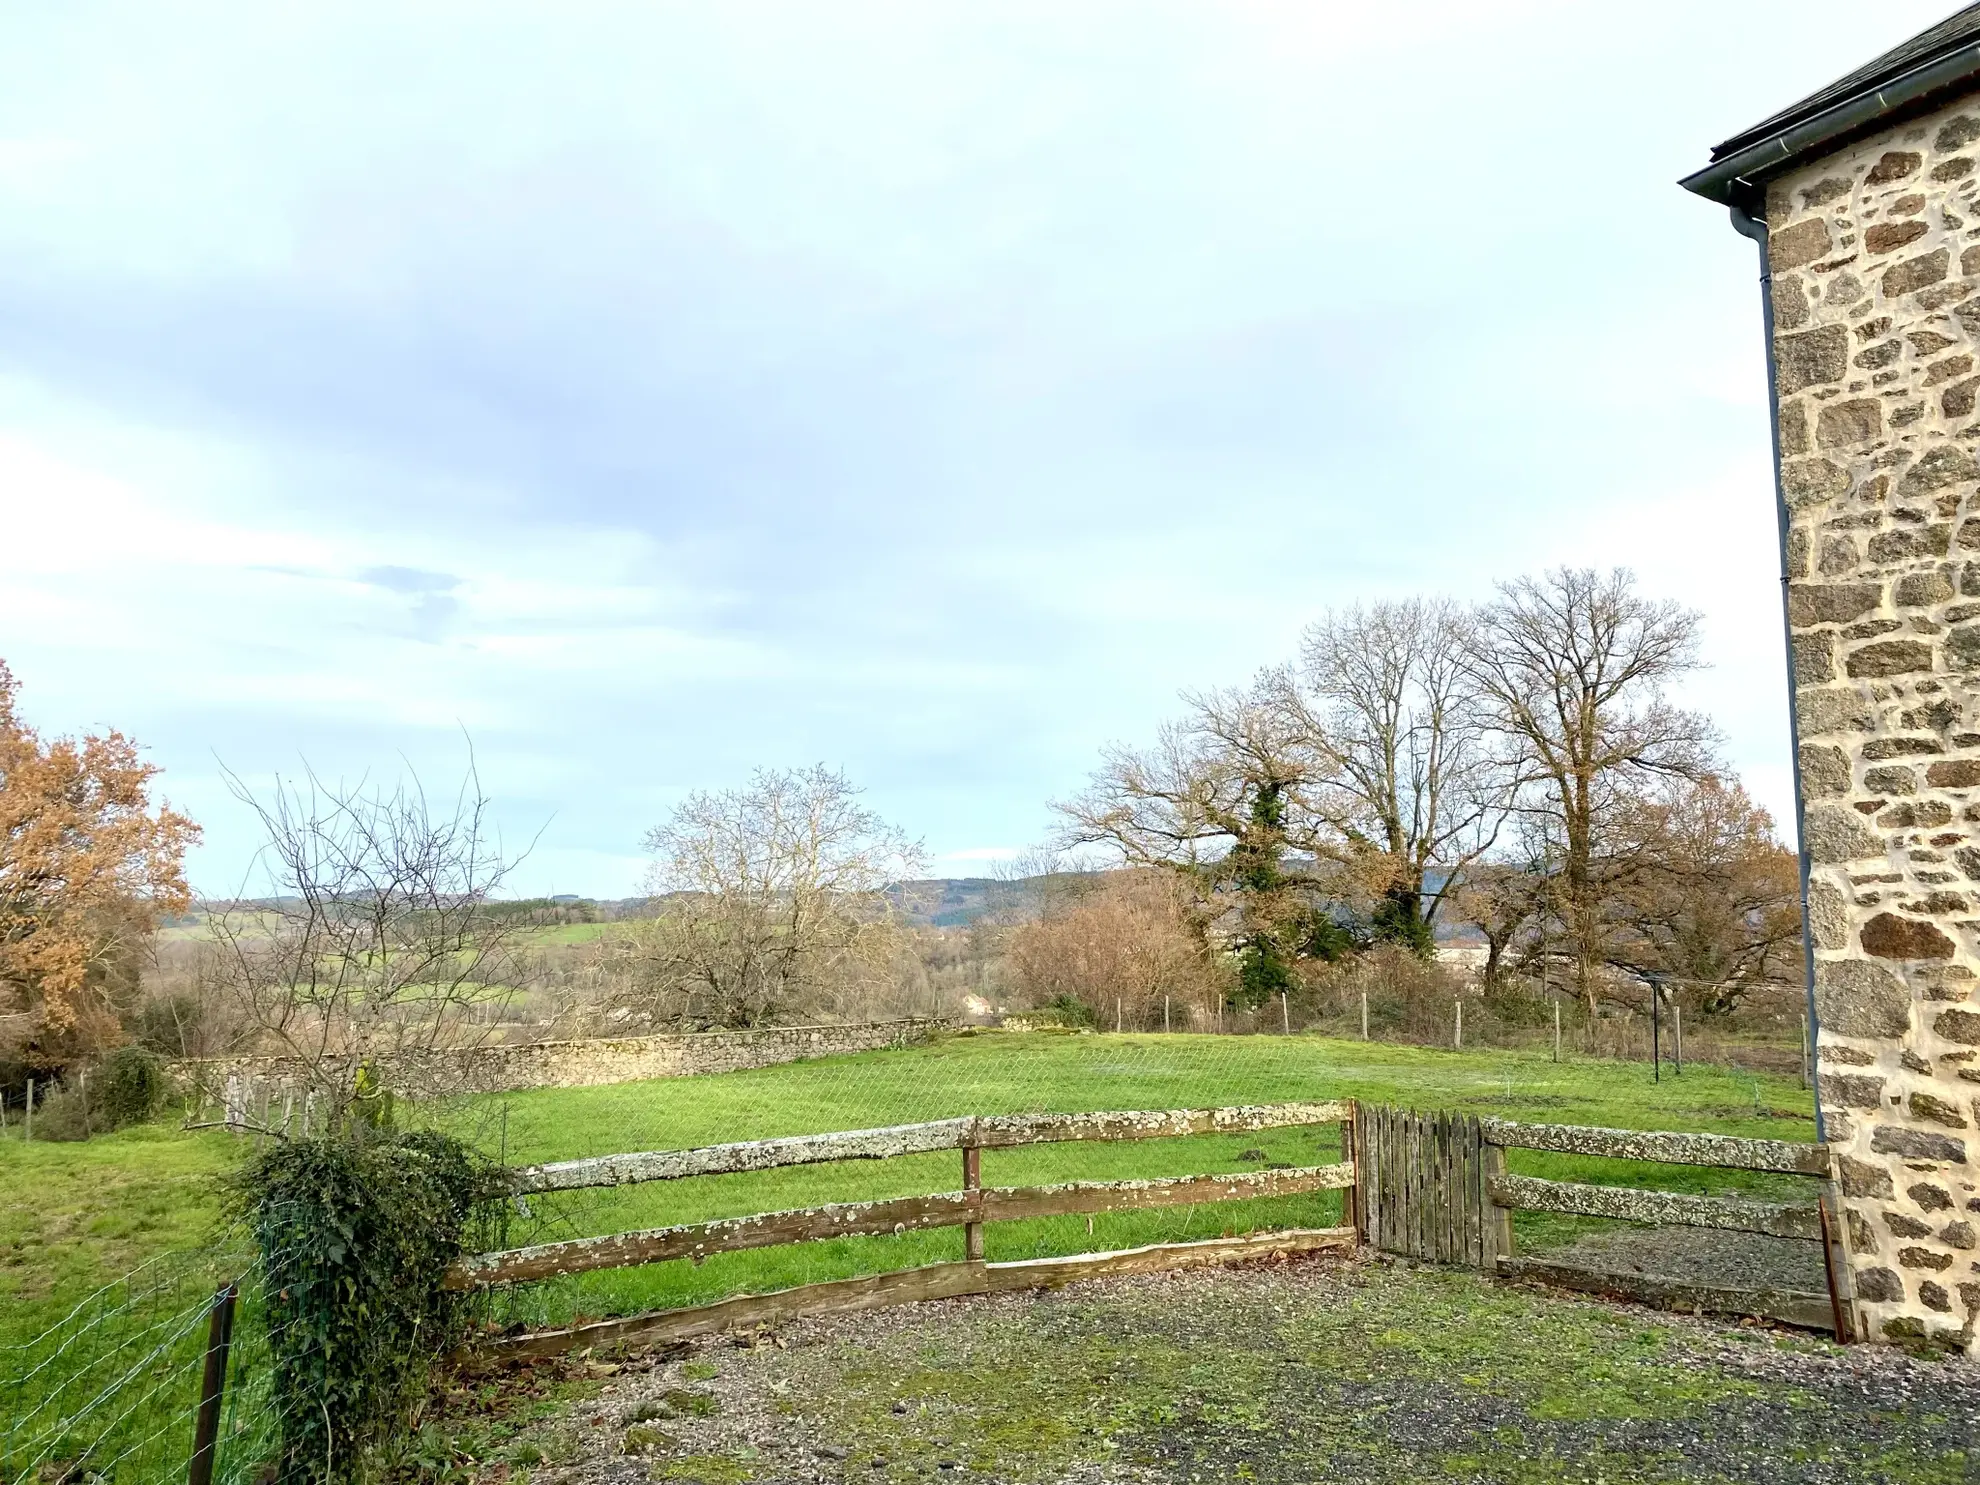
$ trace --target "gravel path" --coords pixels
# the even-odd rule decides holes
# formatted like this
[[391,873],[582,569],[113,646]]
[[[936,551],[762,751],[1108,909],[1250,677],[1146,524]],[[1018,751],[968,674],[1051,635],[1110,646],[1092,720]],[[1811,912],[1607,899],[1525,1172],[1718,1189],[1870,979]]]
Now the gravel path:
[[1963,1359],[1915,1359],[1889,1347],[1846,1348],[1757,1326],[1732,1326],[1501,1284],[1468,1273],[1425,1269],[1383,1259],[1326,1257],[1240,1269],[1089,1282],[1059,1292],[949,1301],[788,1325],[772,1333],[591,1366],[583,1397],[504,1444],[541,1485],[629,1485],[650,1480],[811,1482],[953,1480],[1071,1485],[1169,1485],[1216,1481],[1417,1485],[1421,1482],[1730,1481],[1854,1484],[1980,1481],[1980,1366]]
[[1731,1288],[1775,1288],[1827,1294],[1827,1282],[1819,1243],[1699,1228],[1627,1227],[1586,1235],[1570,1245],[1534,1254],[1551,1262],[1590,1267],[1608,1272],[1680,1279],[1693,1284]]

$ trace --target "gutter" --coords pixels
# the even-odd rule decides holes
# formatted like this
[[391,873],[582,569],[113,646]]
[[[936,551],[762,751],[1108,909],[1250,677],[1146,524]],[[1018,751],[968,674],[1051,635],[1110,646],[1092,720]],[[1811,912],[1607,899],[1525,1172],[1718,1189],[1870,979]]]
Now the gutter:
[[[1756,243],[1760,260],[1760,275],[1779,548],[1783,632],[1787,655],[1789,719],[1806,1002],[1811,1047],[1820,1042],[1815,993],[1815,960],[1809,912],[1810,862],[1805,816],[1805,797],[1800,760],[1800,738],[1791,625],[1788,618],[1790,513],[1782,485],[1782,461],[1776,364],[1774,352],[1775,331],[1768,227],[1764,220],[1748,213],[1740,204],[1729,206],[1733,228]],[[1805,1051],[1810,1063],[1817,1141],[1826,1139],[1814,1050]]]
[[[1729,206],[1756,205],[1760,182],[1800,158],[1841,143],[1850,132],[1881,121],[1933,94],[1966,82],[1980,72],[1980,43],[1971,43],[1952,53],[1906,72],[1869,92],[1850,97],[1817,114],[1715,161],[1679,182],[1687,190]],[[1749,236],[1736,217],[1734,227]]]

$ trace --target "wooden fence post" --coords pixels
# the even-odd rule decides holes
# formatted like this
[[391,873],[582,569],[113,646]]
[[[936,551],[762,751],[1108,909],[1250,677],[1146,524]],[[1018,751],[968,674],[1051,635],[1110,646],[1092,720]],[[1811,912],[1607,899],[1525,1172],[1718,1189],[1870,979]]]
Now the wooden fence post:
[[238,1289],[235,1283],[227,1283],[217,1292],[210,1312],[208,1341],[204,1357],[200,1399],[195,1423],[194,1446],[189,1465],[188,1485],[212,1485],[232,1328]]
[[1561,1048],[1562,1028],[1560,1002],[1557,996],[1553,1003],[1554,1039],[1553,1044],[1553,1060],[1557,1065],[1561,1060]]
[[1492,1184],[1505,1174],[1504,1147],[1485,1141],[1480,1149],[1480,1172],[1484,1231],[1481,1244],[1481,1266],[1488,1271],[1495,1269],[1499,1260],[1513,1257],[1514,1249],[1510,1210],[1499,1205],[1492,1197]]
[[1360,1147],[1360,1100],[1351,1100],[1349,1116],[1339,1126],[1341,1133],[1341,1159],[1353,1165],[1353,1183],[1343,1190],[1342,1225],[1355,1228],[1357,1242],[1366,1242],[1366,1237],[1361,1218],[1363,1206],[1361,1198],[1362,1165]]
[[1462,1051],[1463,1016],[1463,1003],[1461,997],[1454,1002],[1455,1008],[1454,1033],[1454,1050]]
[[1367,992],[1364,986],[1360,993],[1360,1014],[1361,1038],[1366,1042],[1369,1038],[1369,1024]]
[[[972,1144],[963,1147],[963,1186],[965,1191],[981,1191],[980,1147]],[[983,1228],[980,1222],[965,1223],[965,1260],[971,1262],[982,1262],[984,1255]]]
[[35,1098],[35,1079],[31,1076],[27,1078],[24,1129],[24,1141],[31,1141]]
[[1281,991],[1283,1031],[1285,1035],[1290,1035],[1289,1003],[1288,992]]
[[1165,1034],[1170,1033],[1170,995],[1164,994],[1164,1006],[1163,1029]]

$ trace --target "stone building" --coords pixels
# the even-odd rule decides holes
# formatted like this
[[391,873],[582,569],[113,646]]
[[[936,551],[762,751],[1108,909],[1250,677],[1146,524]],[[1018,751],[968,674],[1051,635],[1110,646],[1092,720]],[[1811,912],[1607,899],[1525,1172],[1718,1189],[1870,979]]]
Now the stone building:
[[1839,1156],[1850,1277],[1864,1333],[1974,1346],[1980,1296],[1980,662],[1980,5],[1974,5],[1719,147],[1685,187],[1731,208],[1734,226],[1761,245],[1797,760],[1797,778],[1823,1130]]

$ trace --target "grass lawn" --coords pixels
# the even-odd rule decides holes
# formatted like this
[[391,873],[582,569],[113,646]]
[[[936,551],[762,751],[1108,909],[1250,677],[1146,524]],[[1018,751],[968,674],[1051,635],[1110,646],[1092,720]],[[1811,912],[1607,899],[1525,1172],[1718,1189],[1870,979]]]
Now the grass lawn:
[[[1352,1097],[1542,1120],[1812,1139],[1811,1096],[1793,1080],[1699,1066],[1654,1085],[1645,1064],[1549,1061],[1544,1054],[1446,1051],[1318,1037],[988,1034],[946,1036],[929,1045],[804,1062],[746,1072],[593,1088],[536,1090],[450,1112],[448,1122],[514,1163],[880,1125],[972,1113],[1199,1106]],[[202,1245],[220,1221],[219,1178],[245,1146],[228,1136],[152,1127],[73,1144],[0,1144],[0,1346],[35,1333],[83,1296],[157,1252]],[[958,1187],[959,1159],[945,1154],[540,1197],[509,1233],[515,1243]],[[503,1299],[497,1318],[539,1324],[675,1304],[958,1257],[962,1234],[950,1229],[726,1255],[523,1287]],[[987,1152],[982,1176],[988,1186],[1250,1169],[1261,1161],[1311,1164],[1338,1158],[1330,1129]],[[992,1260],[1195,1237],[1270,1225],[1327,1225],[1339,1220],[1337,1193],[1237,1204],[994,1225],[986,1233]],[[1513,1153],[1515,1170],[1695,1191],[1810,1193],[1810,1184],[1785,1178]],[[1586,1226],[1572,1219],[1520,1218],[1522,1245],[1556,1242]]]

